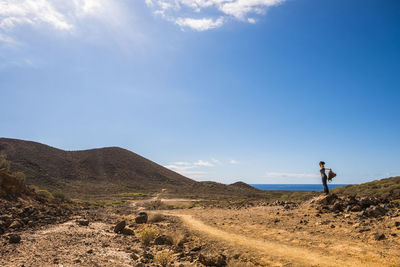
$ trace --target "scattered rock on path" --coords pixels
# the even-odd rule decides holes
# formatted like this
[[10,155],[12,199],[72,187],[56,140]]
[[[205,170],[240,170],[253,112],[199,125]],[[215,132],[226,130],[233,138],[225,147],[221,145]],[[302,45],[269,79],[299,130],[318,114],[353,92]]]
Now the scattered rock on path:
[[381,233],[378,233],[378,232],[374,234],[374,239],[378,241],[380,241],[386,239],[386,238],[385,234]]
[[89,224],[89,220],[78,220],[76,221],[78,225],[83,226],[88,226]]
[[121,231],[122,234],[125,235],[134,235],[134,231],[131,229],[127,228],[123,228]]
[[126,221],[124,221],[126,220],[122,221],[116,224],[115,228],[114,226],[114,231],[115,233],[119,233],[124,229],[126,225]]
[[200,254],[199,257],[199,262],[206,266],[214,266],[218,267],[227,266],[226,257],[226,256],[222,254],[213,255],[209,254],[211,255]]
[[9,236],[8,234],[9,243],[13,244],[20,243],[21,239],[20,235],[16,234],[10,234]]
[[135,222],[138,224],[142,224],[147,223],[148,219],[148,216],[146,212],[139,212],[138,216],[135,218]]

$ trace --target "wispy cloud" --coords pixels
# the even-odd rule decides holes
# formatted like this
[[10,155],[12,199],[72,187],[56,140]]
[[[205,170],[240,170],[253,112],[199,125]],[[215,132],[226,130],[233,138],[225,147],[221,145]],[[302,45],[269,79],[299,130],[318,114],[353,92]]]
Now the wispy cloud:
[[232,159],[228,162],[231,164],[234,164],[235,165],[240,163],[236,160]]
[[[125,20],[125,13],[121,1],[105,0],[72,0],[68,1],[50,0],[0,0],[0,42],[9,44],[18,40],[14,35],[20,27],[29,27],[34,30],[52,30],[69,34],[74,34],[85,27],[89,21],[102,22],[104,27],[125,26],[122,22]],[[97,29],[102,29],[101,25],[97,24]]]
[[197,166],[209,167],[213,167],[215,165],[207,161],[199,160],[198,161],[193,164]]
[[145,0],[147,6],[153,9],[154,14],[159,15],[166,20],[171,21],[183,28],[187,27],[197,31],[203,31],[208,30],[222,26],[226,22],[231,19],[252,23],[256,23],[254,16],[258,16],[264,14],[268,8],[282,3],[286,0]]
[[267,172],[266,175],[267,177],[276,178],[312,178],[319,177],[319,175],[314,173],[295,173],[277,172]]
[[[194,162],[186,162],[182,161],[178,162],[174,162],[164,166],[165,167],[181,174],[188,177],[193,178],[204,178],[207,174],[206,170],[210,167],[214,167],[215,166],[212,162],[204,160],[198,160]],[[213,161],[216,159],[212,160]]]

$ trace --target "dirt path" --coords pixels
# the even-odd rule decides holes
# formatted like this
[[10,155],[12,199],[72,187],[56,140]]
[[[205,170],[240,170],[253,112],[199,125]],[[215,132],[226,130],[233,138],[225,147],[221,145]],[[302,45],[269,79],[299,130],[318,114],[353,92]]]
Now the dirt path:
[[172,212],[165,212],[166,215],[171,215],[180,217],[185,225],[190,229],[204,234],[213,240],[217,240],[229,243],[229,244],[239,246],[270,257],[275,266],[278,262],[283,262],[287,263],[289,261],[291,266],[364,266],[383,266],[376,262],[365,263],[355,258],[347,257],[341,257],[338,255],[329,255],[323,251],[313,250],[306,248],[286,245],[278,241],[270,240],[262,240],[221,230],[206,224],[190,215],[184,214],[179,214]]

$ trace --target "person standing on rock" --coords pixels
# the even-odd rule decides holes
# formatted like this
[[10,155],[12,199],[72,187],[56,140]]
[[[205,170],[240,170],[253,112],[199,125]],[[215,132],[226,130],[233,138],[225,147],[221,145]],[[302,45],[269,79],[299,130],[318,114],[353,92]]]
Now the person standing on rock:
[[326,169],[331,170],[330,168],[325,168],[325,163],[324,161],[320,161],[319,163],[321,176],[325,194],[329,195],[329,189],[327,183],[328,178],[325,172]]

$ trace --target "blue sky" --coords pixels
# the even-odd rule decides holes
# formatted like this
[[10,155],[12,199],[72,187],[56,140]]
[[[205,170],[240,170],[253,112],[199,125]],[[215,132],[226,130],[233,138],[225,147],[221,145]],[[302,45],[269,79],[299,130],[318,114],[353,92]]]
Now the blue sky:
[[69,1],[47,0],[6,0],[0,2],[0,89],[1,97],[0,136],[32,140],[69,150],[109,146],[122,146],[196,180],[212,180],[228,183],[241,180],[251,183],[320,183],[318,163],[322,159],[339,174],[335,183],[359,183],[389,176],[400,175],[400,108],[400,1],[353,1],[329,0],[324,1],[286,0],[77,0]]

